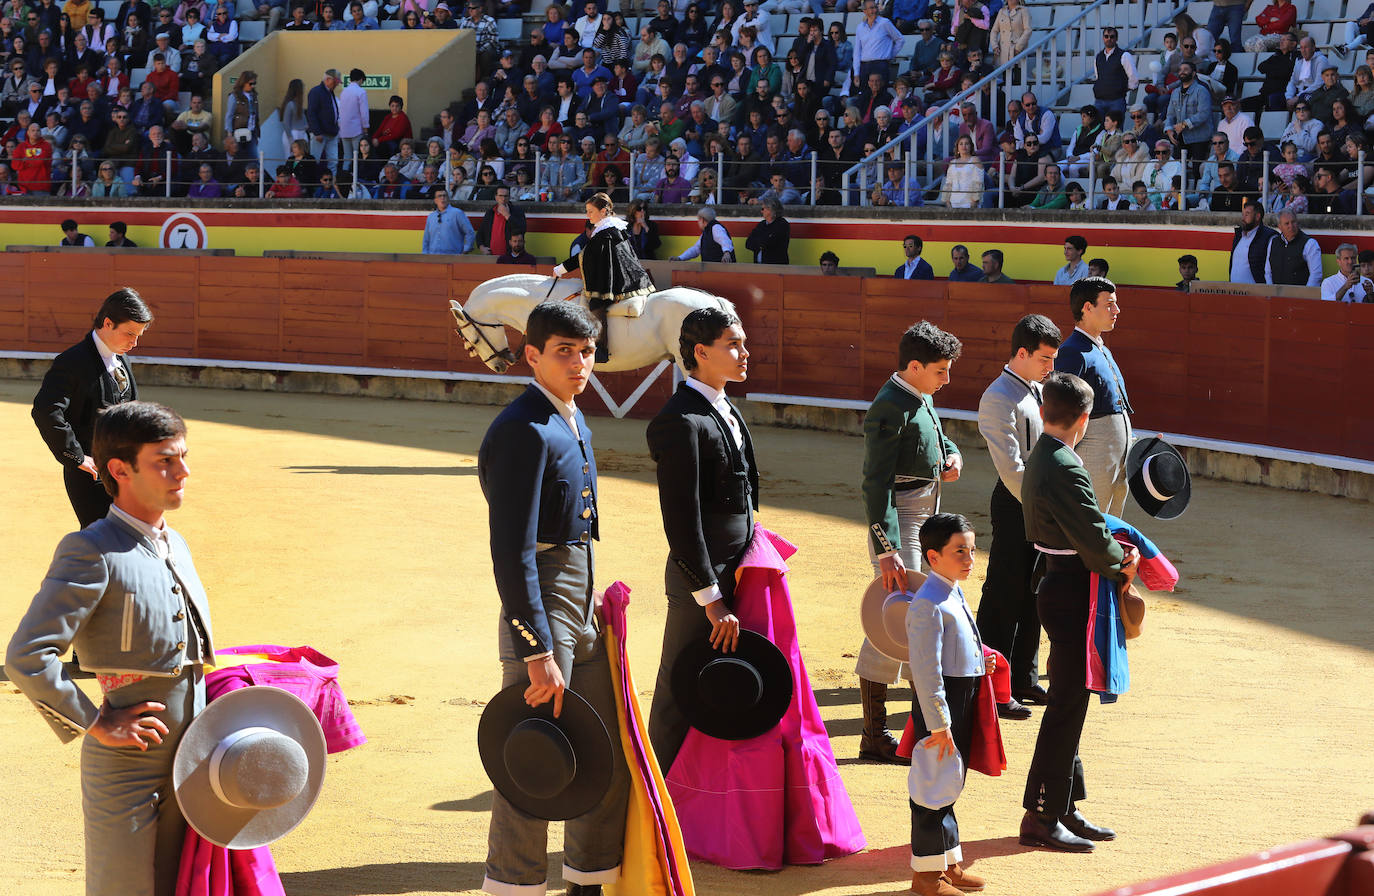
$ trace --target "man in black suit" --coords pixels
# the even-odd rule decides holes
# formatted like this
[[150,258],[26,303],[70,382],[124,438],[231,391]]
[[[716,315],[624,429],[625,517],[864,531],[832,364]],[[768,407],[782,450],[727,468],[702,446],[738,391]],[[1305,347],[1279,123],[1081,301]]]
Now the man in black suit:
[[1095,842],[1115,839],[1115,832],[1087,821],[1076,806],[1085,796],[1084,773],[1077,751],[1091,696],[1086,686],[1086,646],[1091,572],[1128,586],[1134,577],[1140,556],[1134,547],[1127,552],[1110,534],[1094,493],[1092,481],[1074,450],[1087,430],[1095,393],[1087,382],[1072,374],[1057,371],[1045,381],[1040,409],[1044,429],[1026,461],[1021,487],[1026,537],[1042,555],[1045,573],[1037,589],[1037,612],[1050,643],[1048,701],[1028,773],[1022,804],[1026,811],[1019,832],[1020,844],[1074,852],[1092,852]]
[[736,648],[741,624],[732,611],[736,567],[749,545],[754,530],[753,515],[758,506],[758,477],[749,430],[724,393],[726,383],[746,380],[748,355],[742,325],[732,309],[704,308],[691,312],[683,321],[680,337],[681,357],[689,375],[646,429],[648,444],[657,467],[660,503],[669,549],[665,577],[668,605],[660,667],[648,725],[651,743],[666,775],[691,727],[671,696],[672,669],[680,653],[694,640],[705,639],[728,652]]
[[106,515],[112,499],[100,483],[91,451],[96,417],[103,409],[138,397],[137,387],[126,354],[134,348],[154,317],[137,292],[126,286],[107,297],[95,317],[93,331],[54,359],[33,402],[32,416],[46,444],[63,467],[66,491],[82,528]]

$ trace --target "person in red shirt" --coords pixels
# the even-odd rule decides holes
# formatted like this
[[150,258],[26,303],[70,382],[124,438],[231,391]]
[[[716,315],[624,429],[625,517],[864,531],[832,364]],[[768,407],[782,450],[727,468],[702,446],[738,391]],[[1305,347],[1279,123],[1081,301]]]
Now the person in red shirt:
[[390,112],[382,119],[373,136],[373,142],[380,155],[389,156],[396,153],[400,140],[413,138],[411,122],[403,111],[403,99],[398,96],[392,96],[389,102]]
[[304,194],[301,185],[291,174],[288,168],[283,165],[277,169],[275,181],[272,187],[267,191],[266,198],[285,199],[292,199],[299,198]]
[[86,65],[78,65],[75,71],[75,76],[69,82],[69,87],[70,95],[74,97],[87,97],[87,85],[94,81]]
[[178,103],[178,93],[180,89],[180,83],[179,74],[171,69],[167,64],[164,55],[159,53],[154,56],[153,70],[147,73],[145,81],[154,85],[154,95],[162,104],[168,114],[175,115],[180,111]]
[[41,136],[41,129],[37,123],[30,123],[25,133],[25,139],[17,145],[13,153],[12,166],[18,186],[27,193],[36,194],[45,194],[51,191],[52,146]]
[[1258,13],[1255,20],[1261,33],[1245,41],[1244,50],[1253,53],[1277,51],[1280,36],[1293,30],[1296,26],[1297,14],[1295,5],[1289,0],[1274,0]]

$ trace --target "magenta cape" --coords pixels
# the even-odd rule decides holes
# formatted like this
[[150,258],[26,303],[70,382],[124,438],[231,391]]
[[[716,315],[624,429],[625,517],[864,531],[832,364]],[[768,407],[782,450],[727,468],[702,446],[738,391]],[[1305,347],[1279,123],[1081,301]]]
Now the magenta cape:
[[764,735],[739,742],[716,739],[691,729],[669,773],[667,782],[690,855],[733,870],[778,869],[785,864],[815,864],[862,850],[867,845],[839,772],[802,658],[786,576],[786,559],[796,552],[796,546],[756,524],[753,539],[738,570],[733,610],[743,626],[766,636],[787,656],[795,684],[792,702],[780,723]]
[[[338,684],[338,664],[309,647],[289,648],[272,645],[254,645],[217,651],[220,665],[206,675],[207,701],[239,688],[258,685],[276,687],[294,694],[310,707],[322,725],[329,753],[341,752],[367,742]],[[175,896],[286,896],[268,846],[247,850],[231,850],[211,844],[188,826],[180,864]],[[241,657],[242,663],[232,666],[232,657]]]

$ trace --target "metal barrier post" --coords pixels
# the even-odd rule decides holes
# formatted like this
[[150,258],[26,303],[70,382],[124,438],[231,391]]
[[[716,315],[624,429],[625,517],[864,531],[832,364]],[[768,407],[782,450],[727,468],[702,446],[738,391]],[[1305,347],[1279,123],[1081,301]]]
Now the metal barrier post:
[[850,172],[846,169],[842,174],[841,180],[842,200],[841,204],[847,207],[850,203]]
[[78,156],[77,151],[73,149],[71,151],[71,191],[73,196],[75,196],[77,185],[77,178]]
[[170,198],[172,194],[172,153],[170,149],[166,152],[165,173],[165,197]]
[[630,161],[629,176],[627,180],[627,188],[628,196],[632,201],[635,197],[635,165],[638,152],[630,152]]
[[1003,151],[999,149],[999,159],[998,172],[999,176],[998,191],[998,209],[1005,209],[1006,191],[1006,162],[1008,158],[1007,154]]
[[811,189],[808,191],[810,196],[810,205],[814,206],[816,203],[816,184],[818,168],[818,155],[814,150],[811,154],[810,179],[810,183]]
[[1262,154],[1262,170],[1261,174],[1262,196],[1262,213],[1267,213],[1269,210],[1269,179],[1268,175],[1269,159],[1269,154],[1267,150]]
[[1365,154],[1364,150],[1360,150],[1357,156],[1357,182],[1354,214],[1358,217],[1363,216],[1364,194],[1364,176]]
[[[543,173],[541,165],[543,157],[537,150],[534,154],[534,188],[536,196],[540,196],[541,180]],[[548,197],[541,197],[541,201],[552,201],[552,191]]]
[[266,177],[265,156],[263,148],[260,143],[259,148],[259,189],[260,197],[266,190]]
[[1186,210],[1187,206],[1186,190],[1188,179],[1188,156],[1186,146],[1180,150],[1180,156],[1182,167],[1182,173],[1180,181],[1180,210]]
[[725,158],[723,153],[717,151],[716,158],[716,166],[717,172],[715,201],[718,206],[723,203],[724,160]]
[[908,146],[903,154],[903,207],[910,207],[910,175],[911,171],[910,162],[911,158],[910,147]]

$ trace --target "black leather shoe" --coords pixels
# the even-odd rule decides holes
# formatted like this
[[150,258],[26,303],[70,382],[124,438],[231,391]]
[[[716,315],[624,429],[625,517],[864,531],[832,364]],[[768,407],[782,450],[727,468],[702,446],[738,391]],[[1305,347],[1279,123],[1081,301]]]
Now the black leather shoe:
[[1048,705],[1048,691],[1038,684],[1035,684],[1028,688],[1013,689],[1012,694],[1014,699],[1024,704],[1031,705]]
[[1084,853],[1093,851],[1095,847],[1093,843],[1072,833],[1056,818],[1042,816],[1032,811],[1026,811],[1020,826],[1019,841],[1022,845],[1046,848],[1065,852]]
[[1092,841],[1110,841],[1115,839],[1116,833],[1111,829],[1093,824],[1086,819],[1078,810],[1074,809],[1071,813],[1060,817],[1060,822],[1068,831],[1077,836]]
[[998,704],[997,708],[999,718],[1010,720],[1025,720],[1030,718],[1032,714],[1030,709],[1018,701],[1014,697],[1007,702]]
[[573,883],[568,885],[567,896],[601,896],[602,892],[602,885],[584,885]]

